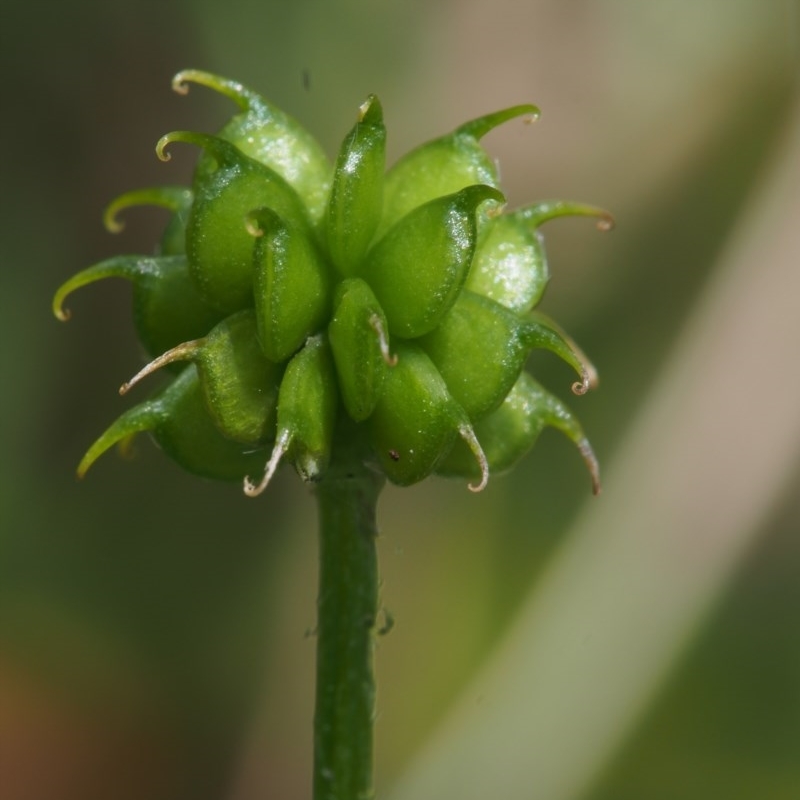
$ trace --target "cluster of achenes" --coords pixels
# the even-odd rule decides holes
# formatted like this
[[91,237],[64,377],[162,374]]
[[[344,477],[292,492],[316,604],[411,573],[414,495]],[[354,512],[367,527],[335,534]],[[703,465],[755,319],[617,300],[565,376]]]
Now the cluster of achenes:
[[490,472],[507,469],[530,448],[545,425],[560,429],[578,446],[598,487],[596,461],[580,426],[567,407],[522,370],[533,348],[548,348],[573,367],[580,377],[572,390],[582,395],[595,381],[594,369],[554,322],[534,310],[549,279],[539,225],[564,214],[594,215],[602,228],[611,224],[606,212],[579,204],[545,202],[506,213],[496,167],[478,142],[489,130],[512,118],[539,114],[534,105],[517,106],[474,120],[414,150],[385,171],[386,132],[378,98],[366,99],[332,166],[315,140],[295,121],[243,85],[191,69],[175,76],[173,88],[185,94],[189,82],[205,85],[231,98],[241,109],[216,136],[184,131],[170,132],[159,141],[155,152],[166,162],[173,142],[193,144],[202,150],[191,188],[165,187],[129,192],[110,204],[105,217],[108,230],[119,230],[118,211],[136,205],[159,205],[173,212],[156,256],[120,255],[86,269],[62,285],[54,300],[55,315],[65,320],[64,298],[76,288],[112,275],[133,283],[135,322],[144,348],[154,360],[119,391],[163,365],[176,374],[165,391],[124,413],[92,446],[78,467],[81,476],[106,449],[149,430],[162,448],[186,469],[212,478],[244,480],[245,492],[254,496],[266,487],[280,462],[290,461],[304,480],[320,480],[340,448],[359,455],[397,484],[410,485],[432,474],[476,478],[475,491],[484,487]]

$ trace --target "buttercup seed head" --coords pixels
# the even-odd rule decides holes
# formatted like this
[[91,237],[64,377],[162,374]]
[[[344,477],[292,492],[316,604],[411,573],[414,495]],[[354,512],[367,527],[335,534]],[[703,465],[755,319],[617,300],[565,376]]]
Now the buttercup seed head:
[[496,166],[479,141],[489,130],[512,119],[539,115],[535,106],[521,105],[480,117],[413,150],[386,171],[386,130],[381,102],[372,94],[362,103],[335,159],[329,160],[310,132],[252,90],[233,81],[193,69],[176,74],[173,88],[183,95],[196,83],[230,98],[239,110],[216,136],[186,131],[168,133],[157,144],[157,155],[166,161],[175,142],[197,145],[202,151],[191,186],[138,189],[121,196],[106,209],[105,224],[112,233],[122,228],[120,213],[134,206],[156,205],[173,213],[155,254],[116,256],[81,271],[58,289],[52,305],[57,318],[68,319],[65,298],[78,288],[106,277],[122,277],[133,283],[134,322],[146,351],[154,360],[134,380],[164,365],[177,375],[157,396],[127,411],[90,448],[78,468],[81,476],[105,450],[146,430],[182,467],[206,477],[244,481],[245,493],[254,497],[266,488],[280,464],[290,462],[305,481],[322,481],[340,451],[355,452],[397,485],[411,485],[433,474],[475,479],[469,488],[481,491],[492,473],[508,469],[530,449],[543,427],[556,427],[574,442],[589,468],[595,492],[599,490],[597,461],[573,412],[523,370],[532,348],[547,348],[577,370],[576,395],[596,384],[596,371],[564,331],[537,310],[549,277],[540,225],[562,215],[595,216],[601,228],[612,226],[608,212],[583,204],[549,201],[507,211]]

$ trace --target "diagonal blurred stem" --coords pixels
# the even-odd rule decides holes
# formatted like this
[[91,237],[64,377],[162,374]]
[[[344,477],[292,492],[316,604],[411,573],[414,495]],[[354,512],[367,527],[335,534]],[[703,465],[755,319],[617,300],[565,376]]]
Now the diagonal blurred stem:
[[313,800],[369,800],[373,795],[373,734],[374,704],[373,649],[378,598],[376,504],[384,480],[364,467],[360,459],[354,457],[331,468],[316,489],[319,513],[320,549],[317,637],[317,680],[314,732]]
[[767,181],[746,214],[639,419],[635,420],[604,482],[604,496],[584,511],[492,658],[390,795],[390,800],[428,798],[478,800],[484,798],[570,800],[583,796],[635,725],[745,557],[773,505],[787,489],[800,457],[800,316],[796,307],[800,286],[800,109],[798,105]]

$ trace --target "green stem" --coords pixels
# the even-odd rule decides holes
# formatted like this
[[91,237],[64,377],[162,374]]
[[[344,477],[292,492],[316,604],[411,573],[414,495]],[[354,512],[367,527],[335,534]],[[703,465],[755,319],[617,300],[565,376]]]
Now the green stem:
[[330,470],[317,488],[320,528],[320,561],[317,636],[317,690],[314,725],[314,761],[313,800],[367,800],[372,797],[374,700],[373,649],[378,602],[378,587],[376,545],[376,503],[384,481],[355,460]]

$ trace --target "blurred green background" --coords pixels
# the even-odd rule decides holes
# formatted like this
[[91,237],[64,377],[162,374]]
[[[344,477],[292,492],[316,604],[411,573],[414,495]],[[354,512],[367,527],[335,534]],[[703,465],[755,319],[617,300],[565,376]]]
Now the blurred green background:
[[[125,232],[112,238],[99,222],[105,203],[128,188],[189,181],[194,153],[180,147],[166,166],[152,152],[159,135],[176,128],[214,131],[232,111],[230,103],[196,86],[185,99],[170,92],[170,76],[185,66],[217,72],[246,82],[308,125],[332,155],[367,93],[380,94],[388,122],[390,158],[475,116],[520,102],[536,102],[544,112],[536,126],[510,124],[485,139],[500,165],[511,204],[559,197],[604,205],[616,214],[617,230],[601,236],[586,219],[554,221],[545,229],[553,279],[542,307],[570,331],[599,367],[602,387],[585,398],[571,398],[604,466],[644,454],[594,501],[577,453],[556,433],[547,433],[514,473],[496,479],[476,498],[459,483],[431,480],[409,490],[387,489],[380,510],[383,601],[397,625],[378,645],[377,796],[468,798],[459,781],[513,756],[523,779],[491,778],[502,800],[691,800],[800,798],[800,403],[779,405],[775,398],[797,397],[797,325],[787,318],[770,350],[741,357],[740,387],[693,424],[708,430],[741,412],[750,424],[719,431],[738,453],[707,471],[708,453],[688,451],[682,467],[686,490],[671,494],[687,566],[702,587],[673,630],[656,615],[625,626],[618,641],[603,625],[559,631],[566,646],[544,684],[515,679],[504,686],[532,721],[514,733],[514,747],[500,735],[467,760],[457,744],[487,717],[504,721],[488,696],[469,695],[476,671],[494,663],[502,677],[505,647],[526,630],[525,604],[546,590],[563,553],[588,530],[622,554],[608,563],[576,567],[554,598],[590,612],[606,606],[594,583],[621,587],[620,608],[648,608],[630,577],[643,553],[659,570],[664,510],[655,506],[632,551],[612,538],[636,507],[647,520],[649,489],[663,465],[647,416],[671,388],[662,369],[708,336],[702,310],[741,276],[772,264],[751,258],[728,280],[727,266],[764,231],[747,225],[767,208],[785,231],[800,227],[800,206],[770,200],[773,188],[799,181],[800,10],[797,0],[706,0],[700,3],[482,1],[242,0],[158,3],[82,0],[47,6],[6,0],[0,5],[3,73],[0,353],[2,357],[0,520],[0,796],[12,800],[92,800],[98,798],[308,798],[310,790],[316,554],[314,500],[288,469],[258,501],[244,499],[238,486],[212,485],[184,475],[142,438],[132,462],[107,455],[80,484],[73,471],[89,442],[128,405],[115,391],[143,362],[129,321],[130,287],[109,281],[75,295],[70,325],[58,324],[49,313],[53,290],[75,270],[115,253],[150,252],[164,219],[155,211],[130,212]],[[781,299],[800,297],[800,248],[796,234],[769,255],[792,265],[783,284],[763,286]],[[530,365],[542,382],[567,399],[571,376],[552,359],[536,357]],[[781,318],[767,303],[737,316],[746,342]],[[439,750],[450,743],[452,789],[425,793]],[[562,704],[550,737],[536,738],[537,692]],[[749,504],[741,526],[726,525],[718,483]],[[769,438],[763,461],[773,466],[763,489],[736,493],[737,480],[760,487],[750,453]],[[678,609],[686,596],[665,558],[663,609]],[[573,660],[599,668],[588,692],[571,684]],[[787,352],[767,381],[752,375],[751,365]],[[547,791],[539,787],[539,763],[556,774]],[[626,677],[612,696],[605,681],[614,672]],[[679,426],[653,433],[667,442],[683,434]],[[477,724],[457,710],[475,704]]]

